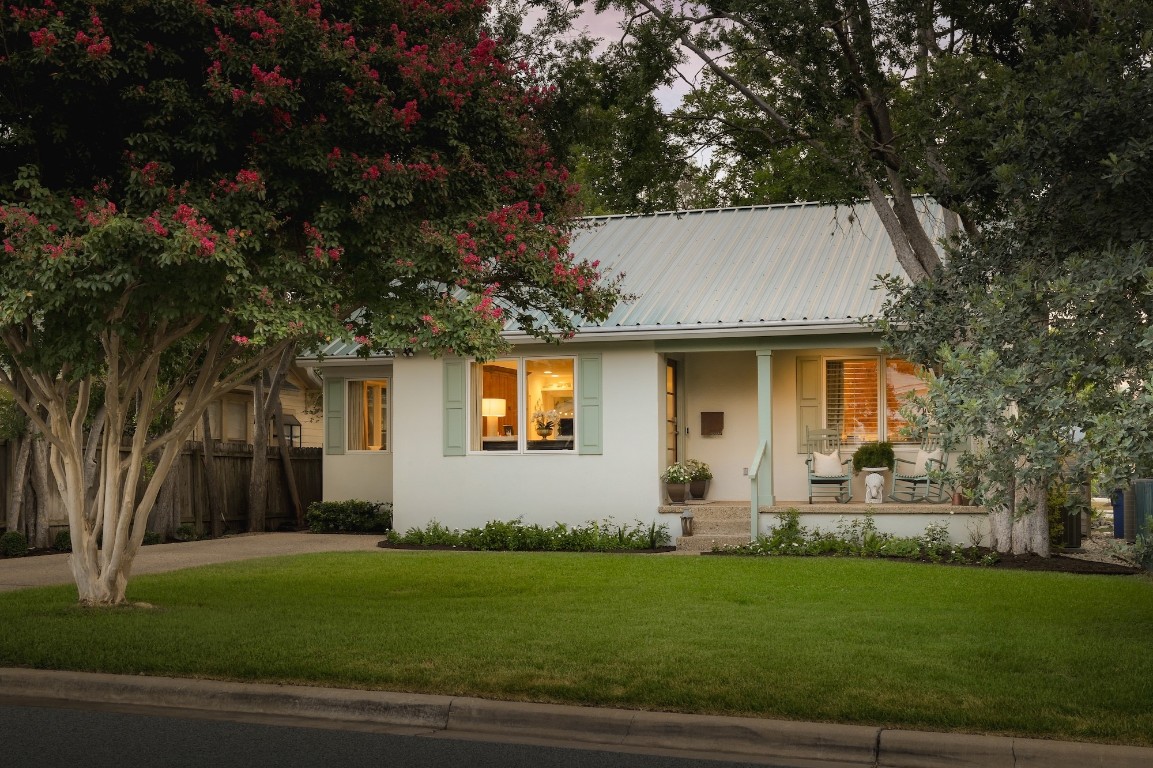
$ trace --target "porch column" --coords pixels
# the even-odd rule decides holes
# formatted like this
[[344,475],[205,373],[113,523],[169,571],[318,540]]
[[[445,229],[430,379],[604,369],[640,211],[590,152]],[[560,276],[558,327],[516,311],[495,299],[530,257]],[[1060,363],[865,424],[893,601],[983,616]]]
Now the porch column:
[[758,442],[764,449],[762,462],[757,469],[756,491],[751,516],[751,526],[754,536],[759,533],[759,504],[771,505],[775,504],[773,469],[773,426],[772,349],[757,350],[757,383]]

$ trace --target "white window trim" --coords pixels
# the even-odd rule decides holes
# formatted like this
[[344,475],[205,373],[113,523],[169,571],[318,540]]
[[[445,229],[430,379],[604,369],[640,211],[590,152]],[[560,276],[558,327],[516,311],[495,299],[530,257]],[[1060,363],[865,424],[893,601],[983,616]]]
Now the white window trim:
[[[361,455],[388,455],[392,453],[394,438],[393,429],[392,376],[366,376],[364,377],[347,377],[344,382],[344,418],[346,432],[344,436],[346,453]],[[350,385],[354,383],[381,382],[385,383],[384,390],[385,396],[383,404],[386,412],[385,423],[385,429],[388,444],[383,450],[378,448],[367,448],[361,449],[349,447],[350,437],[348,430],[352,430],[353,420],[351,398],[349,393]]]
[[[467,419],[467,442],[469,455],[500,456],[533,456],[556,455],[566,456],[578,454],[579,428],[575,404],[579,402],[578,359],[577,355],[543,355],[501,357],[495,360],[516,361],[517,389],[518,402],[522,404],[517,413],[517,445],[516,450],[484,450],[482,434],[475,443],[483,447],[477,449],[471,448],[474,443],[474,431],[479,427],[483,429],[483,417]],[[528,448],[528,437],[532,419],[526,417],[529,410],[527,387],[526,363],[535,360],[572,360],[572,398],[574,403],[572,444],[569,448],[544,450]],[[471,413],[478,401],[478,393],[473,378],[469,374],[467,401]],[[474,359],[470,361],[470,367],[480,363]],[[520,423],[523,416],[526,423]]]
[[[887,362],[891,359],[903,359],[880,354],[882,355],[821,355],[820,360],[821,424],[828,429],[827,361],[844,361],[875,360],[878,364],[877,386],[878,422],[878,442],[888,441],[896,445],[915,445],[917,441],[899,437],[895,439],[887,435],[888,427],[886,391],[885,384],[887,369]],[[863,441],[846,441],[845,445],[862,445]]]

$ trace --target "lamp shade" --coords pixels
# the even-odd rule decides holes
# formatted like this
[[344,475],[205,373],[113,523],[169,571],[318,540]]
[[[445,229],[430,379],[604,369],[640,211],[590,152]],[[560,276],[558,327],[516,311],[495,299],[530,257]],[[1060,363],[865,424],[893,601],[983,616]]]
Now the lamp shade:
[[506,401],[502,398],[483,398],[481,406],[482,416],[487,417],[504,417],[506,414]]

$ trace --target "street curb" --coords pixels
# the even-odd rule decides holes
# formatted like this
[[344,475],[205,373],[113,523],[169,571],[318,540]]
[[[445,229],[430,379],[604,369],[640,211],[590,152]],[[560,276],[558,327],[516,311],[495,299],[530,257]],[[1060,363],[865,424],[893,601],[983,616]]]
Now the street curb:
[[164,707],[225,713],[269,715],[424,729],[448,734],[488,734],[527,739],[553,739],[579,743],[782,759],[792,759],[889,768],[1147,768],[1153,764],[1153,749],[1005,737],[892,730],[875,727],[653,712],[485,700],[475,698],[327,688],[11,668],[0,668],[0,696],[73,702]]

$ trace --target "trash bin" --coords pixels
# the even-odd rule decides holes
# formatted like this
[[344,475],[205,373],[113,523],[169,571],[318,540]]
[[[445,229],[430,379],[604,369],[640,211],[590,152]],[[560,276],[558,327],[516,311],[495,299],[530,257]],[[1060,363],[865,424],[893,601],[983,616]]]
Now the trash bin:
[[1070,505],[1064,512],[1064,547],[1071,549],[1079,549],[1081,546],[1082,535],[1081,526],[1081,514],[1078,506],[1074,505]]
[[1111,499],[1114,533],[1114,538],[1119,539],[1123,539],[1125,535],[1125,526],[1124,491],[1118,488],[1113,490],[1111,494]]
[[1126,541],[1135,541],[1137,535],[1145,532],[1148,520],[1153,519],[1153,479],[1136,479],[1134,483],[1135,507],[1133,519],[1134,526],[1131,531],[1127,528]]
[[1124,490],[1124,540],[1132,544],[1135,540],[1135,535],[1136,525],[1135,521],[1136,511],[1136,504],[1135,483],[1131,482],[1129,486]]

